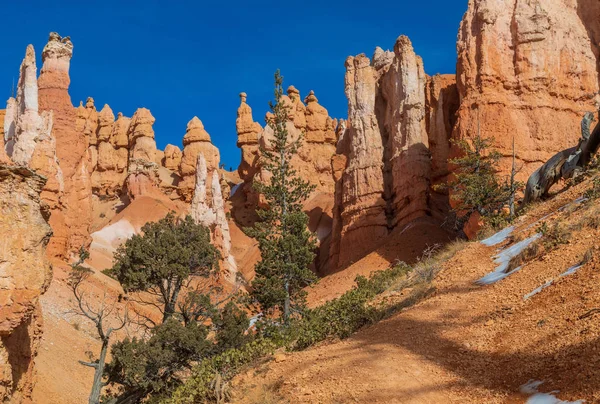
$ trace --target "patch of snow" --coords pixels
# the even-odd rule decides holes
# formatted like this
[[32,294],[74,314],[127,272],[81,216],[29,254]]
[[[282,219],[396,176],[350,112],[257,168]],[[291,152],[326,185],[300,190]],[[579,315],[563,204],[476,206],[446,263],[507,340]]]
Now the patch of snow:
[[573,266],[572,266],[559,276],[559,277],[563,277],[574,274],[578,269],[582,267],[582,264],[578,264]]
[[559,207],[559,211],[563,211],[564,210],[570,206],[576,204],[580,204],[588,200],[588,198],[582,196],[569,203],[560,208]]
[[494,271],[477,280],[476,283],[482,285],[486,285],[494,283],[516,272],[522,268],[520,267],[513,270],[514,271],[507,272],[510,260],[519,254],[532,243],[542,236],[540,233],[537,233],[530,237],[508,247],[501,251],[496,255],[491,258],[494,258],[494,263],[498,264]]
[[[556,279],[553,279],[548,281],[544,284],[535,289],[531,292],[527,294],[523,297],[523,300],[526,300],[539,293],[544,289],[552,285],[555,280]],[[564,273],[560,274],[558,278],[560,278],[574,274],[578,269],[582,267],[582,265],[581,264],[577,264],[567,269]]]
[[230,191],[230,198],[233,197],[236,192],[243,183],[244,182],[240,182],[232,187]]
[[581,404],[585,403],[585,400],[567,401],[561,400],[557,398],[554,394],[558,393],[558,391],[554,391],[547,393],[540,393],[538,389],[541,384],[543,384],[543,381],[530,380],[525,384],[520,387],[520,393],[532,395],[527,399],[526,404]]
[[481,243],[487,246],[493,246],[501,243],[507,239],[512,233],[514,230],[514,226],[509,226],[486,239],[481,241]]
[[118,246],[137,233],[133,225],[127,219],[122,219],[117,222],[105,227],[98,231],[91,234],[92,240],[92,247],[101,248],[110,251],[115,251]]
[[582,404],[585,402],[584,400],[568,401],[561,400],[552,394],[548,393],[536,393],[529,398],[526,402],[526,404]]
[[263,315],[263,313],[262,312],[250,318],[249,323],[249,328],[252,328],[258,321]]
[[553,279],[548,281],[542,285],[538,287],[531,292],[527,294],[523,297],[523,300],[526,300],[539,293],[544,289],[552,285],[554,281]]
[[522,269],[522,267],[520,266],[509,272],[498,271],[494,271],[487,274],[483,277],[476,281],[477,284],[483,285],[487,285],[495,283]]

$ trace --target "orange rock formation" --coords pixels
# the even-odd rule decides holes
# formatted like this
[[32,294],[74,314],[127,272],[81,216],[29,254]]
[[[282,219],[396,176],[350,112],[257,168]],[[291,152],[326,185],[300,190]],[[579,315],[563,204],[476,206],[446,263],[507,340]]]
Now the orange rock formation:
[[42,321],[38,297],[47,289],[51,276],[51,268],[45,257],[45,249],[52,231],[47,222],[48,213],[47,206],[39,199],[45,179],[26,167],[0,165],[0,233],[2,237],[2,248],[0,248],[0,259],[2,269],[0,279],[0,401],[13,403],[30,402],[34,379],[34,360],[41,335]]
[[[572,146],[580,136],[579,126],[584,112],[597,110],[599,85],[598,76],[599,4],[593,1],[555,0],[551,1],[531,0],[510,0],[505,3],[486,0],[472,0],[460,26],[458,42],[457,82],[461,100],[456,136],[461,138],[475,134],[479,122],[483,136],[494,136],[502,155],[512,156],[512,140],[514,136],[517,159],[524,165],[523,178],[537,168],[557,151]],[[507,172],[510,163],[507,158],[504,165]]]
[[[349,112],[345,130],[339,136],[337,155],[331,160],[336,181],[333,229],[330,253],[330,269],[343,268],[381,244],[393,229],[406,225],[418,217],[436,214],[440,216],[448,209],[447,196],[442,195],[433,205],[431,195],[432,175],[441,179],[447,174],[446,162],[455,104],[452,79],[429,78],[425,74],[421,58],[416,55],[408,38],[401,35],[396,42],[393,53],[377,48],[371,61],[363,54],[346,59],[346,92],[349,102]],[[432,154],[439,160],[432,163]]]

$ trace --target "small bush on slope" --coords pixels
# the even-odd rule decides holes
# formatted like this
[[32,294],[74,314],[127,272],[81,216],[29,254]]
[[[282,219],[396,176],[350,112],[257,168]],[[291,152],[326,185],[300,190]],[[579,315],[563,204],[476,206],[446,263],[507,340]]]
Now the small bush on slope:
[[172,398],[162,402],[172,404],[184,404],[216,400],[213,381],[217,378],[228,381],[244,367],[282,347],[299,350],[329,338],[346,338],[362,327],[382,319],[389,311],[369,304],[373,298],[387,290],[400,277],[407,273],[410,268],[405,263],[383,271],[378,271],[369,279],[361,276],[357,277],[355,287],[337,299],[332,300],[317,308],[307,311],[302,319],[292,322],[289,327],[268,327],[268,337],[259,338],[239,348],[228,350],[219,355],[201,361],[194,368],[191,376],[184,385],[177,389]]

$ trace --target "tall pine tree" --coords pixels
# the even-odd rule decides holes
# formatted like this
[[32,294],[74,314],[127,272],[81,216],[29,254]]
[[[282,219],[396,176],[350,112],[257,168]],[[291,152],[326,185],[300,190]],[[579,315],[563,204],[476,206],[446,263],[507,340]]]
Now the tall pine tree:
[[255,267],[256,276],[252,284],[253,290],[252,295],[266,313],[281,313],[286,324],[293,313],[300,312],[305,305],[306,293],[302,288],[316,281],[316,275],[310,270],[315,254],[316,244],[314,235],[307,229],[308,217],[302,210],[302,204],[308,197],[314,188],[310,183],[298,177],[291,165],[292,158],[297,152],[302,143],[302,135],[295,139],[291,139],[286,126],[288,119],[288,108],[283,102],[283,78],[278,70],[275,74],[275,103],[270,102],[271,116],[267,119],[267,123],[274,133],[269,149],[261,149],[262,168],[272,174],[269,183],[255,183],[256,190],[264,197],[267,207],[258,211],[259,220],[249,232],[258,240],[262,259]]

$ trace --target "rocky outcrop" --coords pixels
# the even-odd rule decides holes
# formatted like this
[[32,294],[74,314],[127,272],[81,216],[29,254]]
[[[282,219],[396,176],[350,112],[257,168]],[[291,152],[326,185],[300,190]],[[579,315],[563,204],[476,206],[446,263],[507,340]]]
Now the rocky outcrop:
[[208,171],[218,169],[220,160],[219,150],[211,143],[211,139],[203,124],[197,117],[193,117],[188,123],[185,135],[183,139],[184,148],[179,170],[182,178],[179,184],[179,192],[183,199],[188,202],[192,199],[195,182],[196,166],[199,154],[202,153],[206,161]]
[[196,174],[195,187],[190,209],[191,215],[195,222],[208,227],[215,223],[216,218],[214,213],[207,203],[207,188],[208,172],[205,158],[203,154],[199,153],[197,157]]
[[[319,104],[314,92],[310,91],[304,101],[306,106],[300,98],[300,93],[294,86],[290,86],[287,91],[287,95],[282,96],[281,102],[289,107],[287,128],[290,141],[303,137],[301,146],[293,157],[291,163],[298,176],[307,180],[317,188],[315,190],[332,194],[333,188],[333,181],[330,160],[335,151],[336,140],[334,121],[329,117],[326,109]],[[271,142],[274,136],[273,129],[267,124],[259,137],[259,144],[268,151],[271,147]],[[268,174],[263,171],[260,176],[262,181],[268,181]],[[267,114],[266,121],[268,121],[271,114]]]
[[211,237],[214,244],[221,252],[222,260],[221,266],[227,279],[232,283],[236,282],[237,272],[237,265],[234,257],[231,253],[231,236],[229,226],[225,212],[225,206],[219,179],[218,169],[213,169],[211,177],[211,190],[212,200],[210,206],[207,202],[207,194],[208,172],[206,160],[203,153],[199,153],[197,159],[195,188],[190,209],[190,213],[195,222],[203,225],[207,227],[211,230]]
[[246,103],[247,99],[246,93],[242,92],[240,95],[240,105],[237,111],[236,127],[237,135],[237,145],[241,151],[241,161],[238,167],[238,172],[241,178],[250,180],[256,173],[258,169],[259,149],[259,137],[262,130],[262,126],[258,122],[254,122],[251,107]]
[[164,154],[164,158],[162,164],[165,168],[169,169],[169,170],[177,172],[181,163],[182,157],[182,153],[180,148],[173,145],[169,144],[165,147]]
[[459,99],[455,75],[436,75],[428,78],[426,93],[426,126],[429,142],[429,148],[431,155],[431,190],[429,204],[433,215],[437,218],[443,220],[446,216],[449,200],[447,190],[443,187],[437,187],[449,181],[450,167],[448,160],[456,155],[456,151],[450,141],[450,136],[456,123],[456,112],[459,106]]
[[90,241],[89,230],[91,222],[92,194],[88,153],[88,142],[83,134],[77,132],[77,110],[73,107],[68,91],[70,82],[69,73],[70,60],[73,53],[73,45],[68,37],[63,38],[51,32],[49,40],[42,53],[43,66],[38,80],[39,92],[39,110],[53,112],[53,122],[52,135],[56,141],[56,153],[62,172],[64,184],[64,192],[57,207],[52,207],[50,222],[53,232],[53,236],[48,246],[49,256],[68,258],[77,252],[81,246],[88,245]]
[[17,91],[17,99],[8,99],[5,120],[6,143],[5,148],[6,153],[15,164],[22,165],[29,165],[35,151],[38,140],[49,137],[52,129],[52,112],[39,113],[38,100],[37,69],[33,45],[28,45],[26,55],[21,65]]
[[[346,70],[345,85],[349,108],[348,113],[348,126],[339,145],[339,152],[345,159],[336,157],[334,161],[337,166],[336,170],[339,183],[336,187],[336,212],[334,212],[332,241],[330,263],[333,268],[341,267],[370,250],[388,234],[386,214],[386,202],[383,197],[384,193],[384,172],[383,168],[384,144],[378,118],[375,111],[376,97],[379,92],[379,81],[390,66],[386,63],[380,65],[374,64],[381,59],[374,58],[373,65],[365,55],[361,54],[355,57],[349,57],[346,61]],[[345,163],[343,171],[338,166]]]
[[38,298],[47,289],[51,276],[50,266],[45,257],[45,249],[52,231],[47,222],[48,212],[39,195],[46,180],[26,167],[0,165],[0,248],[0,401],[14,403],[31,402],[31,395],[34,379],[34,360],[41,335],[41,311]]
[[127,133],[129,126],[129,119],[124,117],[120,113],[116,122],[112,111],[108,105],[105,105],[101,112],[97,116],[98,121],[97,130],[96,163],[92,177],[92,186],[93,190],[96,195],[105,195],[113,197],[121,193],[127,175],[129,152],[129,147]]
[[0,110],[0,164],[5,164],[9,162],[9,159],[7,153],[6,155],[4,138],[5,137],[4,122],[5,122],[6,110]]
[[377,48],[371,61],[364,54],[346,59],[346,93],[349,103],[348,122],[341,123],[336,155],[331,161],[336,193],[330,257],[330,269],[342,268],[379,246],[392,230],[401,228],[417,218],[438,213],[441,218],[448,209],[447,194],[431,199],[432,178],[443,178],[447,173],[446,161],[448,154],[456,99],[452,91],[454,87],[450,79],[428,78],[425,74],[422,59],[416,55],[408,38],[402,35],[397,39],[393,53]]
[[509,172],[513,136],[515,139],[516,157],[524,167],[520,174],[524,179],[556,152],[572,145],[580,135],[579,125],[584,112],[597,111],[598,91],[598,3],[585,0],[511,0],[504,2],[485,0],[471,0],[460,27],[458,41],[457,83],[461,101],[456,136],[462,138],[472,136],[480,125],[482,136],[493,136],[500,152],[507,157],[503,162],[503,172]]
[[158,176],[158,170],[159,166],[156,162],[157,149],[152,126],[156,120],[147,108],[139,108],[134,114],[131,120],[128,133],[129,143],[129,156],[126,185],[128,194],[131,199],[145,195],[160,194]]
[[43,200],[52,208],[58,208],[64,188],[63,177],[56,155],[56,147],[55,140],[52,135],[53,115],[52,111],[44,111],[40,113],[38,107],[38,88],[36,76],[37,69],[34,49],[30,44],[26,51],[26,55],[21,65],[20,74],[17,89],[17,99],[12,98],[8,99],[4,125],[6,137],[5,151],[5,163],[27,166],[39,173],[43,174],[47,179],[41,194]]

